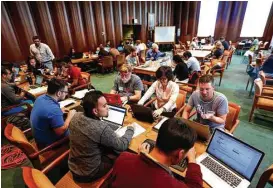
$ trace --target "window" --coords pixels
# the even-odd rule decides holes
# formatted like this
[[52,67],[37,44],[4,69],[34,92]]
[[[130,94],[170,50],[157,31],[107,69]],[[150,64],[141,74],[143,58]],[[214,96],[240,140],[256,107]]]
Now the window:
[[253,1],[248,1],[248,2],[245,15],[241,32],[240,37],[262,37],[264,32],[265,26],[269,15],[269,11],[270,11],[272,5],[272,1],[260,1],[251,0]]
[[219,1],[213,1],[207,0],[205,1],[201,1],[200,14],[199,19],[197,36],[203,36],[201,37],[210,36],[208,35],[214,36],[215,26],[218,9],[218,7]]

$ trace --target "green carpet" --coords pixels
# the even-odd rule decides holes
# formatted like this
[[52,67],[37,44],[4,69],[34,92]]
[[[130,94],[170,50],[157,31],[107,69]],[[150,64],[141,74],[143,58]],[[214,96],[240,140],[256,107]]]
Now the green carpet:
[[[253,95],[250,97],[248,97],[250,87],[247,92],[245,89],[248,77],[245,71],[246,69],[246,64],[242,62],[243,56],[234,55],[232,59],[231,64],[225,72],[223,79],[220,87],[218,87],[219,80],[217,77],[215,81],[216,85],[216,90],[225,94],[228,100],[238,104],[241,106],[240,118],[240,123],[234,134],[238,138],[251,145],[265,152],[265,156],[262,162],[253,179],[250,187],[256,187],[258,181],[263,171],[269,167],[273,162],[273,132],[272,113],[265,112],[261,111],[256,111],[254,115],[256,116],[253,122],[249,123],[248,120],[249,113],[252,105]],[[92,83],[96,89],[106,92],[110,91],[117,73],[116,72],[104,75],[100,74],[91,74]],[[268,117],[264,118],[265,113]],[[264,119],[270,120],[265,122]],[[260,117],[259,119],[256,117]]]

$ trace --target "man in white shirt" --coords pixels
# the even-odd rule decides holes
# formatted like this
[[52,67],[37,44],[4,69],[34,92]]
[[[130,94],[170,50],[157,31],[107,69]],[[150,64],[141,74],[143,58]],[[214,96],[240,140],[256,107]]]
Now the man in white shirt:
[[136,40],[136,45],[137,53],[139,53],[144,50],[146,50],[146,48],[147,48],[145,44],[140,41],[142,40]]
[[194,57],[192,56],[191,52],[187,51],[186,50],[183,54],[184,59],[185,57],[186,63],[191,74],[192,73],[195,71],[201,71],[200,64],[198,60]]
[[55,58],[51,50],[47,44],[41,43],[39,36],[34,36],[33,39],[34,44],[31,44],[30,47],[30,54],[36,58],[40,63],[52,71],[53,69],[52,59],[53,60]]

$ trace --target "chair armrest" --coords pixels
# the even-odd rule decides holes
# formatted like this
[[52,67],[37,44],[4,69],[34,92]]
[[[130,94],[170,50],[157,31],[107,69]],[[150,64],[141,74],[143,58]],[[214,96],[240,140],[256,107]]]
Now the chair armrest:
[[36,158],[43,153],[48,151],[56,147],[61,145],[66,142],[69,141],[69,137],[67,136],[63,138],[64,139],[59,140],[48,146],[39,151],[34,153],[29,156],[31,158]]
[[61,163],[69,154],[70,153],[70,149],[66,151],[53,161],[42,170],[43,173],[46,174],[51,170]]
[[181,113],[184,109],[186,106],[186,104],[183,106],[176,112],[175,117],[177,117],[180,113],[181,115]]
[[239,125],[240,121],[240,120],[237,119],[231,130],[229,130],[229,133],[233,134],[238,125]]
[[197,112],[198,111],[193,111],[189,114],[189,118],[188,119],[192,118]]
[[25,106],[27,106],[27,110],[30,112],[32,110],[32,106],[28,103],[24,102],[25,103],[21,103],[16,105],[9,106],[5,108],[3,108],[2,107],[1,112],[4,112],[16,107]]
[[214,69],[212,72],[213,75],[216,71],[221,71],[221,73],[226,69],[222,68],[220,69]]
[[262,95],[254,95],[258,98],[262,98],[266,99],[273,100],[273,97],[266,96]]
[[143,105],[146,107],[156,100],[156,98],[155,98],[153,99],[152,99],[145,104]]

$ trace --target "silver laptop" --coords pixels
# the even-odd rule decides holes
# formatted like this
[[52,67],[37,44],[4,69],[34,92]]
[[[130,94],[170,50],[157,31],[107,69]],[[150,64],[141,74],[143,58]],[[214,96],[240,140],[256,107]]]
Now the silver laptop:
[[259,166],[264,156],[263,152],[243,142],[229,134],[226,133],[220,130],[216,129],[213,134],[209,144],[207,148],[206,152],[197,158],[197,163],[200,165],[204,181],[205,181],[212,187],[230,188],[232,187],[241,188],[245,188],[249,186],[251,181]]
[[107,121],[117,125],[118,126],[117,128],[122,126],[126,115],[126,110],[127,112],[126,108],[119,107],[111,105],[107,105],[109,106],[109,112],[108,117],[103,117],[103,121]]

